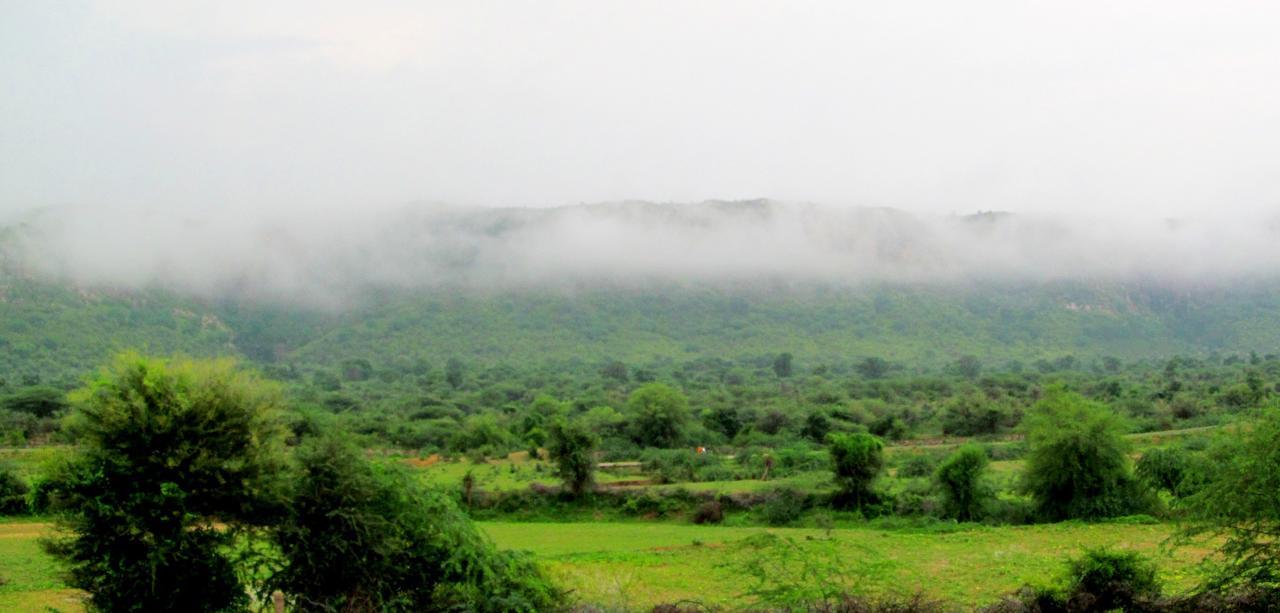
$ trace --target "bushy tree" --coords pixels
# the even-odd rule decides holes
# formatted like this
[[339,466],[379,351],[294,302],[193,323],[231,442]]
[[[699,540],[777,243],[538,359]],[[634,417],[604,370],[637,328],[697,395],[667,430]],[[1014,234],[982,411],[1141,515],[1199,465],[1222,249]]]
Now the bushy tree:
[[776,356],[773,363],[773,369],[776,375],[780,378],[785,378],[790,377],[793,373],[793,357],[791,353],[784,352]]
[[400,470],[379,468],[368,463],[357,449],[329,435],[308,441],[298,452],[287,517],[270,533],[283,558],[283,566],[271,576],[263,592],[281,589],[300,611],[553,611],[561,601],[561,594],[549,583],[530,559],[518,554],[497,551],[446,495],[427,489]]
[[1226,562],[1217,580],[1222,583],[1246,582],[1273,590],[1280,590],[1280,409],[1272,407],[1264,410],[1256,421],[1221,437],[1211,449],[1205,466],[1213,468],[1199,472],[1197,489],[1179,504],[1190,516],[1182,532],[1183,538],[1207,537],[1212,542],[1218,542]]
[[990,495],[982,480],[989,462],[986,452],[980,445],[969,444],[961,447],[946,459],[933,475],[943,495],[944,513],[949,517],[962,521],[974,521],[981,518],[984,504]]
[[0,408],[19,413],[26,413],[40,418],[53,416],[65,410],[68,406],[64,392],[50,387],[37,386],[24,388],[0,400]]
[[884,468],[883,443],[878,437],[864,433],[831,433],[827,439],[836,484],[839,489],[836,501],[840,506],[858,507],[875,502],[877,498],[873,489],[874,483]]
[[556,462],[558,474],[567,489],[575,496],[580,496],[593,485],[596,465],[594,455],[594,451],[598,442],[594,434],[580,422],[557,421],[550,426],[548,450],[552,461]]
[[1009,417],[1000,404],[976,392],[955,396],[946,404],[942,417],[943,433],[961,436],[973,436],[998,433]]
[[126,354],[77,394],[78,406],[69,425],[80,443],[76,455],[56,478],[59,520],[70,535],[50,542],[49,550],[69,567],[70,585],[88,592],[90,607],[107,611],[221,611],[246,605],[246,593],[227,550],[244,530],[270,523],[281,502],[281,435],[272,417],[280,399],[275,389],[229,361],[157,360]]
[[628,407],[630,411],[632,437],[639,445],[648,447],[671,448],[682,442],[685,426],[688,419],[688,400],[680,391],[661,383],[649,383],[633,391],[628,399]]
[[1032,407],[1025,421],[1029,449],[1023,480],[1024,488],[1032,497],[1040,514],[1051,520],[1110,517],[1143,511],[1150,507],[1150,499],[1131,474],[1122,425],[1117,416],[1105,406],[1087,399],[1060,386],[1053,386],[1046,390],[1041,400]]
[[0,515],[20,515],[28,513],[27,495],[30,489],[26,482],[8,466],[0,465]]

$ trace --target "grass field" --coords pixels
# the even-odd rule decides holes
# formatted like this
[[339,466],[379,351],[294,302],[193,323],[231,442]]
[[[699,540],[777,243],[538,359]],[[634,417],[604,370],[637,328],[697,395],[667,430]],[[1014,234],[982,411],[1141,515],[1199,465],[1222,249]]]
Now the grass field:
[[[1047,584],[1055,580],[1066,557],[1077,554],[1083,547],[1104,545],[1141,551],[1156,558],[1169,589],[1188,588],[1194,581],[1193,566],[1206,552],[1194,549],[1166,550],[1160,546],[1171,530],[1168,525],[1092,524],[1069,523],[1020,527],[975,527],[947,532],[884,531],[867,528],[820,529],[697,526],[666,523],[533,523],[481,522],[481,526],[500,547],[530,551],[550,573],[580,601],[600,604],[611,610],[641,610],[660,602],[694,601],[733,609],[748,604],[754,581],[744,569],[752,560],[765,560],[771,576],[785,582],[817,569],[826,580],[845,583],[851,590],[870,594],[913,593],[917,591],[965,605],[985,604],[1026,584]],[[0,586],[0,611],[79,610],[75,592],[64,587],[51,560],[39,550],[37,538],[50,528],[45,523],[0,523],[0,574],[7,582]]]

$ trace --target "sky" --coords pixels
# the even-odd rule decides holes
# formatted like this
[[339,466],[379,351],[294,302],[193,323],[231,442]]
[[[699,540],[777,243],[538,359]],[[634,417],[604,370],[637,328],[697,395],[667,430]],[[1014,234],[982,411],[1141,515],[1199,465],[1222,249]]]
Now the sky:
[[1280,211],[1280,3],[1184,1],[761,2],[750,0],[670,2],[561,1],[359,2],[221,0],[212,2],[0,0],[0,216],[52,205],[304,214],[317,211],[353,211],[423,202],[492,206],[542,206],[633,199],[673,202],[761,197],[842,206],[883,206],[937,213],[995,210],[1057,214],[1122,212],[1154,218]]

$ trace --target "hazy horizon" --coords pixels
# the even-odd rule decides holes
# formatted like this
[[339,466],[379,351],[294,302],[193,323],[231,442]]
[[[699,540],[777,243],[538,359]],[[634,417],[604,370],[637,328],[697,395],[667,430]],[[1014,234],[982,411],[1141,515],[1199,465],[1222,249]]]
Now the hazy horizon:
[[369,2],[358,8],[331,2],[0,2],[0,73],[8,87],[0,102],[0,219],[47,205],[283,212],[386,210],[417,202],[536,207],[633,199],[667,202],[767,198],[837,207],[884,206],[930,215],[993,209],[1055,215],[1128,213],[1152,218],[1271,212],[1280,207],[1280,79],[1280,39],[1274,36],[1280,5],[1210,5],[1194,2],[1082,2],[1059,6],[1007,2],[797,3],[709,1],[674,5],[618,2]]

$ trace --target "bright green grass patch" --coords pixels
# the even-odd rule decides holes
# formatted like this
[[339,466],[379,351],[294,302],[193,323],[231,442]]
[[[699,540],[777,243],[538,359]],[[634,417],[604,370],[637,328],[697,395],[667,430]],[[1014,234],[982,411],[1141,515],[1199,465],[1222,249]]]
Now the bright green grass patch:
[[[687,600],[737,609],[750,601],[742,595],[754,586],[752,578],[741,570],[747,561],[783,547],[795,547],[819,563],[830,564],[850,579],[849,589],[870,594],[909,594],[918,591],[968,606],[988,603],[1026,584],[1044,585],[1056,580],[1066,557],[1077,555],[1083,547],[1104,545],[1140,551],[1155,558],[1170,590],[1186,589],[1194,583],[1193,565],[1206,552],[1194,549],[1164,550],[1159,546],[1172,529],[1162,524],[1062,524],[1018,527],[969,527],[954,531],[894,531],[862,527],[825,530],[818,529],[697,526],[666,523],[537,523],[479,522],[480,527],[502,548],[529,550],[577,600],[625,610],[643,610],[657,603]],[[8,581],[0,587],[0,610],[25,611],[52,607],[69,611],[80,610],[76,592],[62,585],[55,562],[39,549],[38,538],[50,529],[48,523],[0,523],[0,575]],[[756,542],[764,534],[776,535],[779,539]]]
[[858,528],[827,531],[815,529],[709,527],[665,524],[602,523],[546,524],[487,522],[480,524],[502,548],[531,550],[557,579],[581,601],[626,609],[650,607],[658,603],[686,600],[736,609],[750,602],[743,594],[753,587],[753,580],[741,570],[748,561],[762,552],[749,544],[748,538],[765,533],[785,537],[774,546],[814,547],[813,555],[848,573],[857,583],[848,585],[851,590],[873,594],[911,594],[918,591],[967,606],[986,604],[1027,584],[1046,585],[1056,580],[1067,557],[1077,555],[1082,548],[1102,545],[1140,551],[1156,559],[1171,590],[1188,589],[1194,582],[1192,568],[1204,552],[1191,550],[1165,551],[1159,546],[1172,530],[1166,525],[1082,524],[1074,523],[1021,527],[979,528],[949,533],[915,533]]
[[58,567],[54,560],[40,549],[38,538],[48,533],[48,524],[24,522],[0,523],[0,579],[5,580],[0,586],[0,611],[42,611],[51,608],[66,611],[78,611],[82,609],[79,600],[79,592],[66,587],[61,580]]

